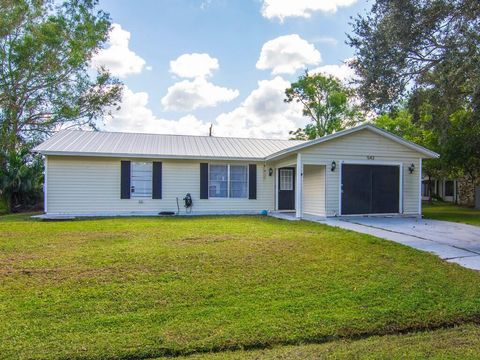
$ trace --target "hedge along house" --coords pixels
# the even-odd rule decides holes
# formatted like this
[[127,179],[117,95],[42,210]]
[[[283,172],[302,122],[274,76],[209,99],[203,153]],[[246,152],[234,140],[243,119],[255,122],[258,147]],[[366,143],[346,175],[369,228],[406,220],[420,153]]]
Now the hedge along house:
[[[417,216],[421,214],[422,158],[436,158],[438,154],[370,125],[366,124],[311,141],[272,140],[189,136],[98,132],[69,130],[61,131],[34,149],[45,156],[45,212],[47,216],[70,215],[98,216],[113,215],[157,214],[164,211],[186,214],[254,214],[265,210],[271,212],[293,212],[297,218],[356,215],[400,215]],[[192,195],[192,207],[185,209],[183,199],[187,193]]]

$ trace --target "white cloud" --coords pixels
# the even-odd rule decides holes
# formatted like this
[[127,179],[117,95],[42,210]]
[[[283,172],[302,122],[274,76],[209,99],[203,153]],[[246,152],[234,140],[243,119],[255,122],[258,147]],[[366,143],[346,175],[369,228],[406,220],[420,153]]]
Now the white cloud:
[[296,103],[286,103],[283,101],[285,97],[285,89],[289,87],[290,83],[281,77],[278,76],[271,80],[265,80],[259,81],[257,89],[253,90],[250,94],[240,106],[230,112],[219,115],[216,119],[213,130],[215,135],[220,136],[254,137],[263,138],[282,138],[287,139],[289,136],[289,131],[294,130],[305,125],[308,120],[302,116],[302,108],[300,104]]
[[200,135],[207,135],[209,125],[202,122],[192,115],[188,115],[176,120],[158,119],[148,107],[148,94],[145,92],[139,92],[135,93],[125,86],[124,89],[121,109],[113,111],[112,117],[105,120],[104,129],[111,131],[138,132],[173,134]]
[[184,80],[176,83],[169,87],[166,95],[162,98],[161,102],[166,110],[185,111],[190,111],[198,108],[207,107],[211,107],[223,102],[228,102],[236,98],[239,94],[238,90],[218,86],[209,82],[203,78],[199,77],[191,81],[189,80]]
[[330,75],[335,77],[346,84],[355,78],[355,72],[347,63],[352,59],[346,59],[342,64],[338,65],[334,64],[335,65],[327,65],[321,66],[311,70],[310,73],[321,73],[325,75]]
[[283,22],[286,17],[300,17],[309,18],[313,12],[326,12],[333,13],[337,11],[338,7],[346,7],[354,4],[357,0],[263,0],[262,15],[266,18],[270,19],[277,18]]
[[177,59],[170,61],[170,72],[181,77],[187,78],[191,78],[204,77],[211,76],[213,71],[219,69],[219,64],[218,59],[212,57],[208,54],[204,53],[194,53],[190,54],[184,54],[178,57]]
[[140,73],[143,69],[145,65],[145,60],[129,49],[130,32],[123,30],[119,24],[113,24],[109,36],[108,47],[104,49],[92,57],[92,66],[96,68],[103,66],[107,68],[114,75],[122,78],[128,76],[127,75]]
[[[213,136],[253,137],[262,138],[280,138],[287,139],[289,136],[288,132],[304,126],[308,119],[302,115],[302,106],[297,103],[284,103],[285,96],[284,91],[291,83],[278,76],[273,79],[259,81],[256,89],[252,91],[242,104],[231,112],[220,114],[213,122]],[[195,135],[208,135],[210,122],[203,121],[190,114],[176,120],[157,118],[148,106],[149,95],[145,92],[134,92],[125,86],[120,110],[114,110],[111,118],[106,119],[102,129],[113,131],[138,132]]]
[[314,46],[296,34],[281,36],[265,43],[262,48],[256,67],[261,70],[272,69],[272,74],[292,74],[308,65],[315,65],[321,62],[321,54]]

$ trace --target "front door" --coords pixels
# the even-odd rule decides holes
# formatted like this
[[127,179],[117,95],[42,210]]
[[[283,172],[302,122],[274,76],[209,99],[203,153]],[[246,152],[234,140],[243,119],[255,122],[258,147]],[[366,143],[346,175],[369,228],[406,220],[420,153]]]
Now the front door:
[[278,189],[278,210],[295,210],[295,168],[288,167],[290,168],[279,168]]

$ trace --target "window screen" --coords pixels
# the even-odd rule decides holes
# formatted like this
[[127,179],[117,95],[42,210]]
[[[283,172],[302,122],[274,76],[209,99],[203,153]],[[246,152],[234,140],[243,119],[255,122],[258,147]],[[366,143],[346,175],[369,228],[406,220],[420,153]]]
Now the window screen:
[[247,166],[241,165],[230,165],[230,198],[246,198],[247,196],[248,185],[247,176]]
[[293,170],[291,169],[281,169],[279,170],[280,182],[280,190],[283,191],[288,191],[293,190]]
[[209,165],[209,197],[226,198],[246,198],[248,194],[248,169],[246,165],[225,165]]
[[209,172],[209,197],[219,197],[224,198],[228,196],[228,165],[210,165]]
[[131,162],[131,198],[152,198],[152,162]]

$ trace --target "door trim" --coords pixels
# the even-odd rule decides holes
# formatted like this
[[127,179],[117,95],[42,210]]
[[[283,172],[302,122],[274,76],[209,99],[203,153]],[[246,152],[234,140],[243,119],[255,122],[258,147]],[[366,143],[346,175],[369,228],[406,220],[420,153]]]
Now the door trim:
[[[382,215],[386,216],[393,215],[398,215],[403,214],[403,162],[376,161],[354,160],[340,160],[339,173],[338,187],[339,193],[339,216],[353,216]],[[392,166],[399,166],[399,213],[364,214],[342,214],[342,169],[344,164],[365,165],[369,165],[373,166],[377,165]]]

